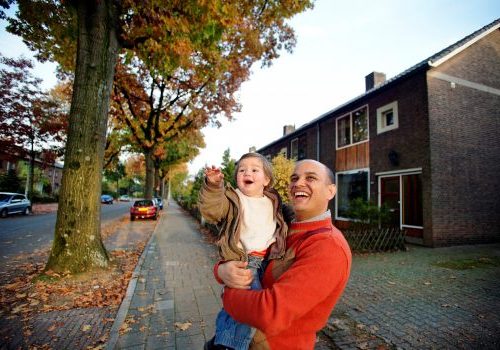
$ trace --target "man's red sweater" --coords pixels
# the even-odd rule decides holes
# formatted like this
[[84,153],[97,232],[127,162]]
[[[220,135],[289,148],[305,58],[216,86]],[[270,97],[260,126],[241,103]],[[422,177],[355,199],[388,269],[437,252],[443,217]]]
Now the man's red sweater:
[[316,333],[324,327],[334,306],[343,292],[348,280],[351,264],[351,251],[341,232],[332,225],[331,218],[319,221],[291,224],[287,241],[287,250],[283,260],[272,260],[266,270],[262,281],[263,290],[257,291],[226,288],[223,297],[224,308],[235,320],[256,327],[258,331],[250,348],[269,349],[314,349]]

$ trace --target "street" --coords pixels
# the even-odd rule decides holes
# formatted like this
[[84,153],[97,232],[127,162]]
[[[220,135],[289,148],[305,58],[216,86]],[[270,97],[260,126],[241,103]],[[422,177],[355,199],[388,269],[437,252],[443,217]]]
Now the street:
[[[4,264],[13,257],[22,254],[31,253],[41,248],[48,247],[51,243],[53,238],[57,212],[53,213],[26,216],[14,215],[0,220],[0,264]],[[116,219],[129,213],[130,202],[116,202],[112,205],[101,204],[101,219],[103,223]]]

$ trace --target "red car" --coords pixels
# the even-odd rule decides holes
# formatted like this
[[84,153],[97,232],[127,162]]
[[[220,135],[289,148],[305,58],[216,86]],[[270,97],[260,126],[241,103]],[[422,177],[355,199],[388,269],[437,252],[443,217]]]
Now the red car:
[[152,200],[146,200],[139,200],[135,201],[133,205],[130,209],[130,218],[132,222],[137,218],[151,218],[154,220],[156,220],[158,216],[158,208]]

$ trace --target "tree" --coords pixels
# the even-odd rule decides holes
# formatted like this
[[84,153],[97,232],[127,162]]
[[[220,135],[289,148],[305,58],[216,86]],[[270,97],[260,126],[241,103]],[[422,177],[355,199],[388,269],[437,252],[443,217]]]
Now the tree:
[[33,191],[35,159],[42,149],[47,149],[52,142],[59,141],[65,133],[65,115],[56,110],[54,103],[45,92],[41,91],[40,86],[41,80],[32,76],[33,61],[23,58],[13,59],[4,57],[0,54],[0,135],[0,147],[7,153],[22,158],[29,157],[29,170],[27,176],[27,188],[28,196],[31,200]]
[[224,180],[228,182],[235,188],[236,188],[236,181],[235,174],[236,164],[236,160],[230,157],[230,150],[229,148],[224,151],[221,166],[221,171],[224,175]]
[[[286,19],[312,6],[311,0],[261,0],[246,2],[222,2],[218,0],[168,1],[161,3],[152,0],[134,1],[93,0],[89,1],[18,0],[19,10],[16,19],[9,19],[9,31],[21,35],[41,60],[55,60],[60,63],[61,70],[70,71],[74,68],[75,76],[64,168],[54,242],[47,267],[59,271],[69,270],[76,272],[107,266],[108,260],[100,235],[99,198],[109,100],[119,49],[129,62],[145,62],[149,69],[158,71],[162,77],[166,78],[181,70],[185,72],[200,71],[196,76],[202,81],[208,65],[220,76],[233,71],[230,67],[240,65],[239,75],[230,77],[236,86],[229,86],[235,91],[248,76],[251,65],[261,59],[267,64],[277,57],[281,47],[290,50],[295,42],[292,29],[285,23]],[[232,109],[231,105],[220,107]]]
[[179,171],[179,167],[196,157],[199,153],[199,149],[205,146],[203,136],[200,130],[196,129],[190,129],[185,131],[176,138],[179,140],[175,140],[165,143],[162,152],[155,153],[155,166],[158,170],[158,178],[155,182],[159,184],[160,190],[159,196],[165,196],[164,183],[167,179],[169,186],[168,193],[170,197],[171,187],[170,189],[171,172]]
[[290,201],[288,190],[289,185],[290,181],[290,176],[292,175],[295,164],[294,159],[288,159],[281,154],[279,154],[272,159],[272,163],[274,179],[274,183],[273,187],[278,191],[284,203],[289,203]]

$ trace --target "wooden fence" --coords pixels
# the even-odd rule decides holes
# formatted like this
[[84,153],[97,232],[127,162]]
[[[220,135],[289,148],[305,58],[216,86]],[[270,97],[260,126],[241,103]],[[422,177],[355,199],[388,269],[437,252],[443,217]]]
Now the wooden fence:
[[348,242],[352,251],[357,252],[373,252],[397,250],[406,250],[405,243],[405,233],[402,229],[395,227],[373,228],[375,227],[353,227],[351,228],[342,230],[346,239]]

